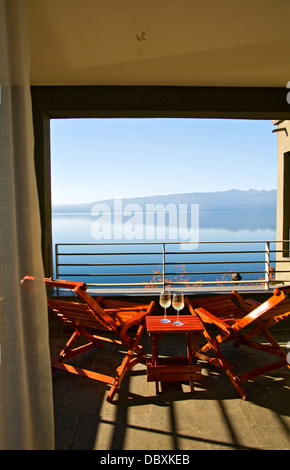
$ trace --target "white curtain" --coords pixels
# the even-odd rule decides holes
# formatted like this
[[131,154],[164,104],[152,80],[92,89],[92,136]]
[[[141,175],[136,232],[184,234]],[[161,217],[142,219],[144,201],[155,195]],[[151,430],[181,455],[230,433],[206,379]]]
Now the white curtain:
[[[41,251],[41,234],[36,182],[34,168],[32,114],[29,81],[29,52],[27,28],[26,5],[25,0],[0,0],[0,81],[1,89],[0,118],[0,304],[0,450],[23,450],[54,449],[53,406],[48,331],[48,324]],[[26,275],[33,275],[38,279],[33,296],[24,290],[19,281]]]

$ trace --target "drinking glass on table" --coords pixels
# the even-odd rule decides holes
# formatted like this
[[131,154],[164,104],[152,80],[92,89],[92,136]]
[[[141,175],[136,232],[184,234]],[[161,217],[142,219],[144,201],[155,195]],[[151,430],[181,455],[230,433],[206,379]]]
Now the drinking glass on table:
[[173,321],[173,325],[178,326],[182,326],[183,324],[183,323],[179,321],[179,311],[184,308],[184,295],[181,293],[177,293],[173,295],[173,298],[172,305],[175,310],[177,310],[177,319],[174,323]]
[[166,310],[171,304],[171,296],[169,293],[161,292],[159,300],[160,306],[164,308],[164,316],[162,320],[159,320],[163,323],[169,323],[172,321],[168,319],[166,315]]

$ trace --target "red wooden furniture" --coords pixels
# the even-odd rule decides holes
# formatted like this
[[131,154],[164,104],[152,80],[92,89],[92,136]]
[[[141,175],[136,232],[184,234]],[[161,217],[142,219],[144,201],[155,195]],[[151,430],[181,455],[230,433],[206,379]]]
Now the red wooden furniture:
[[[75,301],[47,297],[48,308],[61,318],[65,323],[70,325],[74,330],[72,335],[60,353],[58,358],[52,362],[52,370],[59,369],[96,380],[111,385],[107,400],[111,402],[120,385],[125,373],[131,369],[134,365],[146,359],[145,351],[139,343],[145,328],[145,317],[151,314],[155,307],[155,303],[153,301],[148,304],[141,304],[116,300],[107,300],[100,297],[93,299],[86,291],[87,287],[85,283],[69,281],[45,279],[46,288],[54,288],[72,290],[75,295]],[[117,368],[113,376],[106,375],[77,367],[63,362],[92,348],[102,349],[104,342],[113,343],[125,347],[127,351],[121,365]],[[29,290],[33,289],[34,278],[27,276],[21,281]],[[72,349],[80,335],[88,340],[86,344]],[[132,327],[136,327],[133,335],[129,336],[128,331]],[[94,330],[102,330],[102,334],[95,334]],[[110,363],[110,351],[107,356]]]
[[[286,298],[290,290],[290,286],[275,289],[272,296],[263,303],[249,299],[245,300],[235,291],[230,295],[219,295],[200,299],[186,298],[185,301],[191,313],[198,316],[203,326],[203,333],[207,343],[195,353],[198,357],[224,369],[235,388],[242,398],[246,399],[247,395],[241,384],[255,377],[287,365],[286,354],[269,331],[270,327],[284,319],[290,315],[290,299]],[[222,352],[222,343],[234,340],[234,346],[245,345],[271,354],[279,357],[278,361],[267,362],[261,367],[238,374],[234,370],[232,365]],[[263,344],[257,337],[258,333],[263,335]],[[211,356],[212,351],[216,357]],[[264,344],[266,338],[268,344]]]
[[[169,323],[161,323],[162,316],[156,316],[146,317],[147,332],[152,339],[152,358],[147,360],[147,382],[152,381],[156,383],[156,393],[159,393],[159,382],[176,381],[189,381],[191,391],[194,391],[194,381],[200,379],[201,375],[201,367],[197,363],[195,353],[199,334],[203,331],[202,325],[197,316],[185,315],[180,315],[179,318],[184,326],[174,326],[173,322]],[[161,335],[168,334],[176,334],[178,333],[185,333],[187,342],[186,345],[186,356],[182,357],[159,357],[159,353],[158,342]]]

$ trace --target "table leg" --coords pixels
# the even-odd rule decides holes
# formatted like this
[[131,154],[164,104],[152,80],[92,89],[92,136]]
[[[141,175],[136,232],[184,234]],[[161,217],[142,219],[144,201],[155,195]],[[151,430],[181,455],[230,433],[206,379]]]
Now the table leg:
[[[191,365],[196,363],[197,362],[195,354],[198,342],[198,338],[199,334],[197,333],[191,334],[193,333],[188,332],[186,333],[187,337],[187,354],[188,364]],[[191,380],[189,381],[190,387],[190,391],[194,393],[194,382],[195,381]],[[192,337],[193,335],[193,339],[192,341]]]
[[[152,334],[152,365],[155,366],[158,364],[158,335],[156,334]],[[156,380],[155,382],[156,390],[156,394],[160,393],[159,392],[159,381]]]

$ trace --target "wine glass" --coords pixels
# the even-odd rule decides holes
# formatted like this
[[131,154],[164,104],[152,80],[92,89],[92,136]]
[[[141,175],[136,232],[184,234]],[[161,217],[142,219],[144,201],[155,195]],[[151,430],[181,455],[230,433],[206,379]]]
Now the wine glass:
[[183,324],[183,323],[179,321],[179,311],[184,308],[184,297],[183,293],[175,293],[173,296],[173,300],[172,305],[175,310],[177,310],[177,319],[174,323],[173,321],[173,325],[178,326],[182,326]]
[[171,304],[171,296],[169,293],[163,292],[160,295],[159,302],[162,308],[163,306],[164,310],[164,318],[161,320],[159,320],[163,323],[170,323],[171,321],[166,316],[166,310]]

